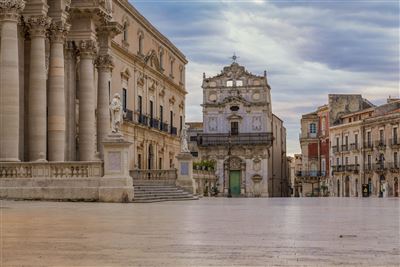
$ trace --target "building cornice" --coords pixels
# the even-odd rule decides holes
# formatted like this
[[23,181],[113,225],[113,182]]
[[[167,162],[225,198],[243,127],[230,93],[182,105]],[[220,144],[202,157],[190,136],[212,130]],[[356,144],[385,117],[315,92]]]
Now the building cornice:
[[114,0],[114,3],[118,4],[123,9],[136,19],[138,24],[139,24],[143,27],[148,31],[152,33],[155,38],[166,47],[173,52],[174,55],[178,58],[185,64],[189,63],[188,62],[184,54],[167,38],[161,33],[142,15],[138,12],[134,6],[127,1],[125,0]]
[[144,62],[142,58],[132,53],[131,53],[122,47],[117,43],[113,40],[111,44],[114,53],[117,53],[124,58],[125,58],[129,60],[134,64],[138,65],[144,69],[150,72],[156,76],[161,77],[163,81],[167,83],[171,87],[178,91],[184,95],[188,94],[184,87],[177,84],[172,81],[170,77],[150,67]]

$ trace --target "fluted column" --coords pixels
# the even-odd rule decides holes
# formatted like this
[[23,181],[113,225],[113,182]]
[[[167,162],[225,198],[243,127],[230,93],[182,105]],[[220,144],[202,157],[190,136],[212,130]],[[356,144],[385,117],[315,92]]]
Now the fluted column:
[[0,161],[19,161],[19,86],[18,41],[18,29],[17,25],[19,20],[20,12],[25,8],[25,1],[19,0],[0,0],[0,12],[1,34],[0,67]]
[[29,18],[28,23],[29,31],[31,39],[30,63],[29,94],[29,157],[30,161],[46,161],[47,143],[46,129],[47,115],[46,73],[45,46],[45,42],[46,32],[50,24],[50,18],[46,16],[35,16]]
[[49,161],[65,161],[66,130],[66,116],[65,109],[66,111],[65,92],[64,69],[64,44],[66,32],[68,28],[68,25],[64,25],[60,23],[53,23],[50,28],[50,49],[49,72],[48,108],[48,154]]
[[111,73],[114,66],[112,58],[110,55],[99,55],[96,60],[96,66],[98,70],[98,86],[97,119],[97,130],[98,146],[98,150],[100,153],[100,157],[103,158],[103,147],[102,142],[105,137],[110,133],[110,120],[109,101],[110,103],[109,94],[109,83],[111,80]]
[[95,106],[94,100],[95,98],[94,81],[94,64],[93,64],[95,53],[95,43],[91,40],[87,40],[79,42],[80,67],[79,90],[78,99],[79,97],[79,155],[81,161],[91,161],[95,160],[96,147]]

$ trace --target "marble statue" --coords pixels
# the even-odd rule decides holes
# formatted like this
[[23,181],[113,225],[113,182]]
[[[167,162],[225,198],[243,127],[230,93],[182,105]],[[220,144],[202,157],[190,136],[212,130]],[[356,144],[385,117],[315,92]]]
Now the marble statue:
[[121,96],[117,93],[115,93],[113,98],[109,107],[111,115],[111,127],[112,133],[116,133],[120,132],[120,129],[123,123],[123,114],[122,105],[120,97]]
[[187,140],[188,136],[187,135],[187,131],[189,127],[188,125],[184,125],[182,130],[181,133],[181,152],[186,153],[190,153],[190,151],[188,147],[188,143]]

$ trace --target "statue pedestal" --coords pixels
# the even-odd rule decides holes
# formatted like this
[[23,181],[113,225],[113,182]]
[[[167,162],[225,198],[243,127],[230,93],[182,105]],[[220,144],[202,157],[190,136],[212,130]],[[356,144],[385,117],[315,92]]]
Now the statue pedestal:
[[178,161],[178,172],[177,176],[176,185],[184,190],[193,194],[196,192],[196,188],[195,181],[193,178],[193,159],[192,155],[188,152],[183,152],[179,154],[176,157]]
[[129,155],[128,150],[132,142],[126,141],[120,133],[113,133],[108,135],[106,139],[103,141],[104,163],[104,176],[101,178],[99,190],[99,200],[105,202],[132,202],[134,195],[133,179],[129,176]]

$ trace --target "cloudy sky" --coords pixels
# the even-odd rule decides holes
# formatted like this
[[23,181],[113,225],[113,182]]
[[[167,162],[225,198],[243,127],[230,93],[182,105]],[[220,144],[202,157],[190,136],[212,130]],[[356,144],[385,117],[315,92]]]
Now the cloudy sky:
[[325,104],[329,93],[360,93],[375,104],[382,104],[388,96],[399,97],[400,92],[399,85],[399,1],[347,0],[324,1],[320,0],[307,1],[285,0],[274,1],[252,0],[242,1],[212,0],[181,0],[131,0],[132,4],[185,54],[188,60],[186,76],[188,94],[186,104],[186,121],[202,121],[201,105],[202,97],[201,83],[203,71],[209,76],[219,73],[223,66],[231,64],[230,58],[234,52],[240,57],[237,61],[251,72],[260,75],[267,69],[269,82],[271,86],[273,112],[283,119],[288,132],[287,141],[288,154],[300,152],[298,137],[301,114],[313,111],[318,106]]

